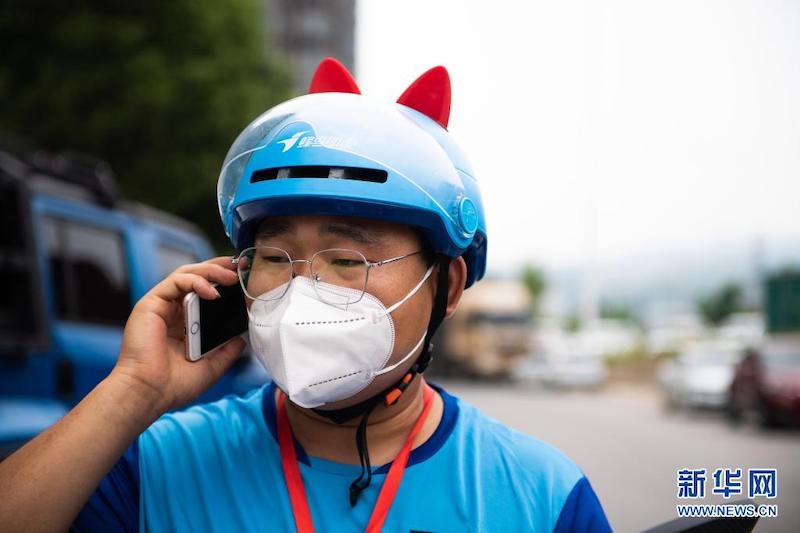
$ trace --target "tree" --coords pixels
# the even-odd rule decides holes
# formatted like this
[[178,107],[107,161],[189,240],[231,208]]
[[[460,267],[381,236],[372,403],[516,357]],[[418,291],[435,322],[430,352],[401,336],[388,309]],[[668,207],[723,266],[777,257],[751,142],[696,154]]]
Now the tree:
[[738,285],[733,283],[729,283],[724,285],[712,293],[698,301],[698,309],[701,314],[707,323],[714,326],[719,326],[732,314],[743,309],[743,293],[742,288]]
[[618,320],[632,324],[638,324],[635,314],[629,305],[623,303],[605,302],[601,306],[601,310],[600,312],[601,318],[606,319]]
[[532,307],[532,312],[534,315],[538,314],[542,296],[546,287],[546,282],[544,274],[541,268],[527,263],[523,268],[521,278],[523,284],[531,297]]
[[582,324],[580,317],[576,314],[571,314],[562,320],[562,326],[566,331],[571,333],[575,333],[581,330]]
[[136,2],[82,0],[73,2],[11,2],[0,9],[0,49],[4,50],[0,70],[0,130],[21,136],[48,149],[81,151],[107,160],[115,171],[125,196],[178,214],[199,224],[219,247],[225,241],[215,204],[215,187],[222,160],[236,135],[259,113],[289,96],[290,74],[280,61],[267,55],[261,3],[256,0]]

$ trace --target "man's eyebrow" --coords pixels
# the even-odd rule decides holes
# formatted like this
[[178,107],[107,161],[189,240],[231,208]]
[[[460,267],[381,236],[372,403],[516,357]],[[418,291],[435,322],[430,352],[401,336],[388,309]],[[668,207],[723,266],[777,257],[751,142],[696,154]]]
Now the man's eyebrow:
[[340,236],[362,244],[371,245],[379,244],[382,240],[383,232],[373,228],[369,228],[362,225],[348,222],[332,222],[321,228],[320,234],[332,234]]
[[265,239],[277,237],[289,233],[293,232],[294,228],[290,222],[282,220],[276,220],[262,225],[258,230],[255,237],[257,239]]

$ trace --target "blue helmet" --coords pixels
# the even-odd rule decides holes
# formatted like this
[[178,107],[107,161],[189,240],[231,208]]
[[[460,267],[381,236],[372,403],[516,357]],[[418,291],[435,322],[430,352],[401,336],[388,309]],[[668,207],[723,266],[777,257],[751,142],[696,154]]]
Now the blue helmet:
[[226,233],[238,250],[252,245],[255,229],[260,220],[268,216],[312,214],[350,216],[383,220],[416,227],[426,236],[434,251],[454,258],[463,254],[467,267],[467,288],[485,273],[487,242],[485,220],[480,192],[469,163],[446,130],[450,104],[450,78],[443,66],[431,69],[416,80],[396,103],[378,102],[361,95],[351,76],[339,62],[329,58],[320,63],[311,85],[311,93],[279,104],[255,119],[236,139],[225,158],[218,184],[219,209]]

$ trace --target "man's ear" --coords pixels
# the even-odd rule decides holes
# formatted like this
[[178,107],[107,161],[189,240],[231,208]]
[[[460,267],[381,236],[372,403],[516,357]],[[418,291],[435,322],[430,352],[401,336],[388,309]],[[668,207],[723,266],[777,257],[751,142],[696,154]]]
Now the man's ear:
[[450,261],[448,276],[449,282],[447,304],[445,318],[449,318],[454,313],[456,308],[465,289],[465,285],[467,276],[467,269],[465,261],[461,256]]

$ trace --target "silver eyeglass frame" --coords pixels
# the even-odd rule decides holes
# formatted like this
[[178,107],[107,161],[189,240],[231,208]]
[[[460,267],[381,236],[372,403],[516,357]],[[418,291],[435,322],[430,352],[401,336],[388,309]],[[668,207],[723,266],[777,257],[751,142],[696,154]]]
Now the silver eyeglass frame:
[[[310,259],[293,259],[288,251],[275,246],[253,246],[243,250],[236,256],[231,258],[231,264],[237,266],[237,277],[245,297],[251,300],[268,301],[276,301],[282,299],[288,291],[291,282],[297,275],[294,268],[295,263],[307,263],[315,291],[320,301],[332,305],[338,305],[327,301],[319,294],[318,283],[323,283],[312,269],[312,265],[315,258],[322,253],[339,251],[348,252],[356,254],[362,258],[366,267],[364,282],[359,298],[351,302],[347,302],[348,305],[359,302],[365,294],[369,279],[369,274],[372,268],[383,266],[409,257],[423,253],[423,251],[419,250],[402,255],[378,261],[369,261],[363,253],[356,250],[344,248],[332,248],[320,250],[314,253]],[[251,250],[264,249],[266,248],[280,251],[285,254],[289,261],[291,269],[291,275],[286,287],[282,294],[275,298],[268,300],[262,300],[249,294],[245,285],[241,272],[238,267],[242,257],[246,253]]]

